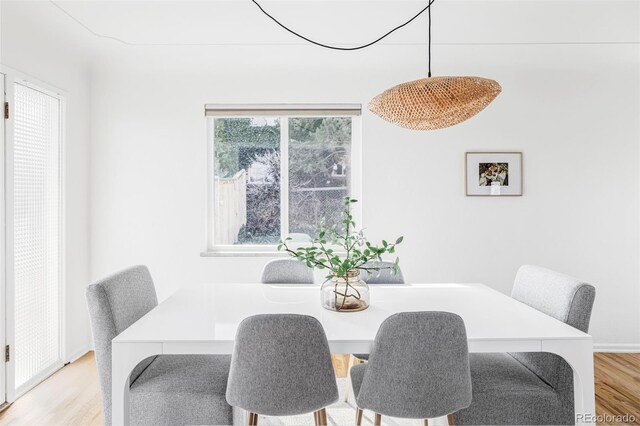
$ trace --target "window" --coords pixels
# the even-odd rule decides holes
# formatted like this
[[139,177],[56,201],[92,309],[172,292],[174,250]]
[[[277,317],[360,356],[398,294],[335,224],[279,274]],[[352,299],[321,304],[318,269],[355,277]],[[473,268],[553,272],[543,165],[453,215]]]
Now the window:
[[290,235],[296,243],[304,244],[317,235],[322,220],[328,226],[339,224],[343,198],[347,196],[359,197],[360,156],[359,125],[360,105],[318,106],[253,106],[245,108],[207,105],[206,112],[208,122],[209,166],[209,225],[208,252],[273,252],[279,239]]

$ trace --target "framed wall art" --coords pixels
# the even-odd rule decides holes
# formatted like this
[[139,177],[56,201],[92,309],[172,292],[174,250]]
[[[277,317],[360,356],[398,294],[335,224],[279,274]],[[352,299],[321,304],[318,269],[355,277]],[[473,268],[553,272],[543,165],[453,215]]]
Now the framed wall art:
[[465,160],[466,176],[466,196],[521,196],[523,184],[522,161],[522,152],[467,152]]

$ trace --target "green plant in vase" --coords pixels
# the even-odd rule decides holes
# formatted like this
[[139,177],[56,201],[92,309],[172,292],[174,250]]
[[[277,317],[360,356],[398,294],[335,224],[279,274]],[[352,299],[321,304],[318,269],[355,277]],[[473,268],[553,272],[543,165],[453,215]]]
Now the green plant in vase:
[[398,270],[399,260],[397,256],[389,267],[381,263],[383,254],[395,254],[396,246],[403,241],[403,237],[399,237],[392,244],[384,240],[378,246],[367,241],[362,230],[357,230],[351,211],[351,206],[358,201],[346,196],[344,202],[344,208],[341,214],[342,220],[342,230],[338,230],[336,225],[326,228],[323,220],[320,225],[320,232],[307,247],[290,247],[289,244],[292,239],[289,237],[279,241],[278,250],[283,250],[312,268],[330,271],[321,289],[322,303],[325,308],[338,311],[352,312],[366,309],[369,305],[369,286],[359,277],[360,271],[375,273],[388,268],[394,275]]

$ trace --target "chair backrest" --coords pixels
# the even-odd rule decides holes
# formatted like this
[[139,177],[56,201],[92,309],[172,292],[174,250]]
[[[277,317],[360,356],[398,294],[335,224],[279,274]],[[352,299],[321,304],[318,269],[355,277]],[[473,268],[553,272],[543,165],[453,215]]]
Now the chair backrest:
[[369,262],[362,266],[366,268],[384,268],[377,270],[361,270],[361,279],[365,281],[368,284],[403,284],[405,283],[401,269],[399,267],[395,275],[390,268],[393,266],[393,262],[387,261],[378,261],[376,262]]
[[296,259],[276,259],[268,262],[263,269],[261,282],[267,284],[313,284],[314,282],[313,270],[304,263]]
[[358,407],[371,410],[384,415],[406,418],[433,418],[450,414],[471,405],[472,391],[466,331],[462,318],[455,314],[447,312],[407,312],[392,315],[382,323],[376,337],[357,398]]
[[295,415],[316,411],[338,400],[338,392],[328,344],[322,325],[314,317],[292,314],[267,314],[248,317],[238,326],[226,393],[227,402],[231,405],[258,414],[278,416]]
[[[134,266],[103,279],[87,287],[86,293],[94,340],[96,358],[102,393],[105,424],[111,424],[111,355],[111,340],[155,307],[158,303],[153,281],[146,266]],[[151,357],[138,364],[131,374],[129,381],[133,382],[152,361],[155,357]]]
[[[541,267],[529,265],[523,265],[518,271],[512,292],[513,298],[584,332],[588,332],[590,318],[595,296],[595,288],[575,278]],[[573,394],[573,373],[571,368],[563,359],[556,355],[548,353],[512,353],[511,355],[555,389],[568,396]]]

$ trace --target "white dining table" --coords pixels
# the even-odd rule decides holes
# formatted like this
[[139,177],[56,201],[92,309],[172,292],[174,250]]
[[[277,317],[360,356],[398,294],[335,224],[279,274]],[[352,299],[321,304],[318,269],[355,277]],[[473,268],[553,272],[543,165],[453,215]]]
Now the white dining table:
[[548,352],[558,354],[571,365],[574,373],[574,398],[578,424],[594,424],[595,408],[593,355],[592,336],[582,332],[482,284],[461,284],[451,283],[435,284],[371,285],[371,306],[364,311],[351,313],[332,312],[321,307],[319,285],[219,284],[194,284],[183,287],[112,340],[112,420],[115,425],[129,424],[129,376],[134,367],[145,358],[160,354],[231,354],[238,325],[244,319],[255,314],[274,313],[294,313],[310,315],[318,319],[324,327],[332,353],[369,353],[380,324],[393,313],[409,311],[444,311],[456,313],[462,317],[466,325],[469,352]]

